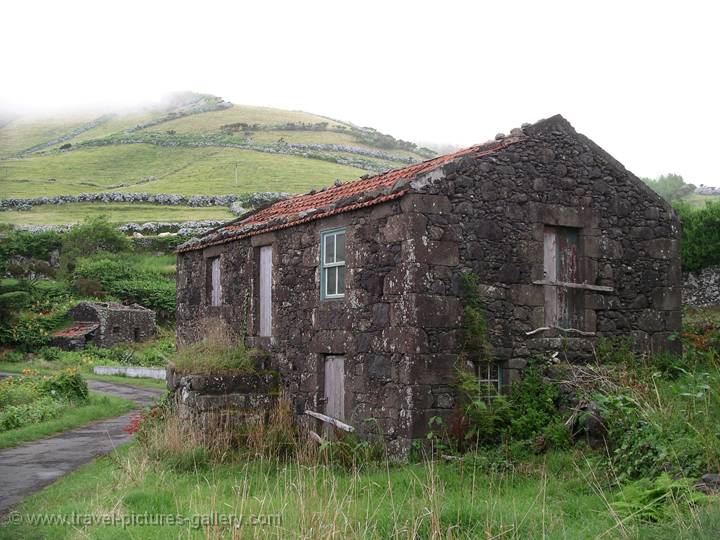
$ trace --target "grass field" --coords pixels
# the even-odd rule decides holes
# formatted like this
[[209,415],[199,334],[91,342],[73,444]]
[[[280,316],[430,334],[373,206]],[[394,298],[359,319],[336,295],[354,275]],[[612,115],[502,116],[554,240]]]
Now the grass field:
[[10,156],[34,146],[51,140],[67,133],[97,117],[92,115],[74,115],[45,118],[18,118],[0,129],[0,157]]
[[[656,524],[622,520],[609,509],[614,494],[603,488],[597,473],[580,454],[562,453],[541,457],[516,470],[491,472],[470,464],[449,464],[430,462],[347,471],[324,465],[311,466],[254,459],[208,468],[201,466],[181,470],[150,458],[135,444],[86,466],[35,495],[16,508],[16,523],[0,528],[0,537],[9,539],[70,538],[133,538],[156,539],[199,538],[410,538],[566,539],[615,538],[664,539],[713,539],[720,523],[720,509],[716,503],[687,514],[678,509],[677,518]],[[31,523],[35,515],[64,515],[116,516],[117,524],[39,525]],[[187,523],[156,525],[122,525],[134,515],[176,515],[187,519]],[[242,517],[235,525],[208,525],[209,516]]]
[[[112,112],[106,111],[42,118],[18,118],[0,128],[0,198],[26,198],[108,191],[134,191],[188,195],[211,195],[270,191],[300,193],[328,185],[337,179],[348,181],[365,174],[367,170],[310,157],[269,153],[219,146],[192,146],[200,144],[245,143],[244,135],[231,136],[221,131],[223,125],[242,123],[277,126],[288,123],[326,124],[329,129],[348,125],[309,113],[264,107],[239,105],[215,111],[186,114],[203,101],[203,96],[185,94],[176,96],[165,106],[113,113],[97,125],[69,139],[21,157],[17,154],[39,144],[48,143]],[[179,210],[147,205],[131,208],[125,205],[93,205],[62,208],[44,206],[27,213],[10,213],[0,216],[0,222],[19,224],[56,224],[77,222],[80,216],[90,216],[108,212],[114,222],[200,219],[215,218],[215,212],[194,211],[191,215],[181,215]],[[335,144],[423,159],[420,155],[404,150],[387,150],[360,143],[351,134],[332,131],[255,131],[250,138],[254,144],[273,145],[281,139],[290,144]],[[374,162],[379,168],[397,168],[401,163],[375,159],[348,153],[331,153],[338,158]],[[142,142],[150,135],[162,134],[164,144],[119,144],[118,139],[127,141],[129,129],[135,129],[135,140]],[[114,141],[104,146],[78,146],[81,142],[104,139]],[[159,124],[138,129],[141,124],[162,120]],[[70,144],[70,150],[58,152],[59,146]],[[206,105],[214,100],[206,95]],[[173,114],[182,116],[168,120]]]
[[0,433],[0,449],[9,447],[48,436],[65,431],[96,421],[117,416],[137,408],[137,405],[130,401],[117,397],[91,393],[89,401],[86,405],[78,406],[67,409],[60,417]]
[[[272,191],[302,192],[332,183],[336,178],[353,179],[367,172],[360,169],[313,159],[264,153],[231,148],[168,148],[145,144],[134,144],[91,148],[53,155],[34,156],[19,160],[0,161],[0,183],[4,197],[31,197],[112,190],[121,191],[139,191],[152,193],[201,194],[221,194]],[[137,184],[140,180],[149,176],[157,177],[154,181]],[[236,163],[239,182],[235,185]],[[128,183],[128,188],[112,187]]]
[[291,122],[314,123],[327,122],[329,126],[335,126],[339,124],[320,116],[300,111],[291,111],[273,108],[242,105],[236,105],[227,109],[188,116],[167,122],[148,128],[148,131],[161,131],[174,130],[179,133],[207,133],[217,131],[224,125],[236,123],[242,123],[266,125],[277,125]]
[[168,206],[134,203],[70,203],[63,205],[46,205],[33,207],[31,211],[10,211],[0,212],[0,223],[7,223],[15,225],[54,225],[80,223],[88,216],[104,214],[109,216],[110,220],[118,224],[144,222],[151,220],[156,221],[178,222],[204,220],[218,220],[223,221],[232,219],[236,217],[225,207],[202,207]]

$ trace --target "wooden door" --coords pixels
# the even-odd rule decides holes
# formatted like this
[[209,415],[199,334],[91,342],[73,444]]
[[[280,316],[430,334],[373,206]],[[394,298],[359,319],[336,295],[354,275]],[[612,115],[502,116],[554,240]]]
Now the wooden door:
[[344,383],[345,375],[344,356],[327,356],[325,363],[324,378],[325,408],[325,414],[339,420],[345,421],[345,398]]
[[222,293],[220,275],[220,257],[215,257],[211,259],[211,306],[221,306],[221,295]]
[[544,231],[544,280],[552,285],[545,285],[545,322],[548,327],[575,328],[581,329],[582,323],[582,290],[575,288],[568,287],[567,284],[576,284],[580,282],[578,258],[578,230],[573,228],[547,226]]
[[260,336],[272,336],[272,246],[262,246],[260,250],[259,292],[259,318],[260,322],[259,331]]

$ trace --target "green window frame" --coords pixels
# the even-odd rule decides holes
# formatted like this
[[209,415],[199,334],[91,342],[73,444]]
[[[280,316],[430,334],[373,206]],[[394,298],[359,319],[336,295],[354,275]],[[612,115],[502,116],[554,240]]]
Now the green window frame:
[[344,298],[345,294],[345,250],[346,230],[342,228],[323,231],[321,234],[321,247],[320,251],[321,281],[320,285],[321,293],[321,299],[329,299]]

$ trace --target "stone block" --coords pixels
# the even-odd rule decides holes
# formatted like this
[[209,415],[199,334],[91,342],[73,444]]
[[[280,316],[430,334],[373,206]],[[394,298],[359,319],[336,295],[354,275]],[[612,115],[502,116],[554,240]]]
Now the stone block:
[[408,293],[402,296],[397,303],[392,305],[390,313],[390,321],[392,326],[418,326],[424,328],[456,328],[461,321],[462,307],[460,300],[456,297],[450,296],[415,294]]
[[403,212],[416,212],[428,214],[440,214],[449,213],[451,209],[450,201],[446,196],[442,195],[412,194],[412,193],[404,196],[400,201],[400,205]]
[[412,238],[420,238],[424,236],[428,236],[427,226],[428,220],[423,214],[417,213],[405,213],[389,217],[383,231],[383,236],[386,242],[395,242]]
[[424,264],[450,266],[455,266],[459,264],[459,251],[457,242],[441,241],[434,241],[427,238],[420,239],[409,239],[403,242],[401,254],[404,261],[413,262]]
[[677,240],[666,238],[660,238],[652,240],[645,243],[645,249],[650,257],[656,259],[671,259],[677,257],[679,250],[679,243]]
[[511,287],[511,299],[514,304],[526,306],[544,306],[544,289],[542,285],[537,285],[517,284],[512,286]]

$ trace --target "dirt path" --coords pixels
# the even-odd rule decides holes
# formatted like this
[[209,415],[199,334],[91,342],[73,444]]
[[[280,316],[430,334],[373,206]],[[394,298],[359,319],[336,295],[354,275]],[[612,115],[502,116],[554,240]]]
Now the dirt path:
[[[134,413],[129,413],[115,418],[99,421],[50,437],[34,441],[0,451],[0,515],[27,496],[41,489],[67,473],[129,441],[131,437],[122,430],[129,422]],[[160,390],[136,387],[128,385],[88,380],[88,386],[93,391],[125,398],[144,406],[152,403],[164,393]],[[13,375],[2,373],[0,376]]]

